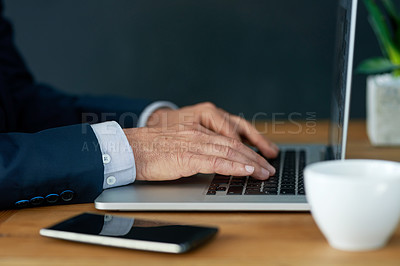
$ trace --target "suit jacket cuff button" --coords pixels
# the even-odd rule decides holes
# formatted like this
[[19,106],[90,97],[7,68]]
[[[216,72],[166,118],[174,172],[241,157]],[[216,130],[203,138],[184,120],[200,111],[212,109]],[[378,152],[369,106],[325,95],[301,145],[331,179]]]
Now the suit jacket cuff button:
[[66,202],[67,202],[72,200],[74,196],[74,192],[71,190],[67,190],[63,191],[60,195],[61,199]]

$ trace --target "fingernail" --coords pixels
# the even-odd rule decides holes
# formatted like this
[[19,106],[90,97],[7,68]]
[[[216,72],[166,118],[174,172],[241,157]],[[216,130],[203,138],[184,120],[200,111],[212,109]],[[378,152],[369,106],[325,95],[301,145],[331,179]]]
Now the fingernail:
[[252,173],[253,173],[255,168],[253,166],[247,165],[246,164],[245,168],[247,172]]
[[269,170],[272,175],[274,175],[276,173],[276,169],[272,166],[269,166]]
[[270,173],[267,169],[263,168],[261,168],[261,172],[262,176],[268,178],[270,174]]
[[279,151],[279,148],[276,144],[272,143],[272,147],[276,150],[274,151]]

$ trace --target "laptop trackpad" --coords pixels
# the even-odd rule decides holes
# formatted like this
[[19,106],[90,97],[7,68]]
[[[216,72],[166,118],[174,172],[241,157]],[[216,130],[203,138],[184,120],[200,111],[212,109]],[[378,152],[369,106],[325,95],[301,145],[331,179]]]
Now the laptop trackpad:
[[197,202],[205,198],[205,193],[212,179],[213,175],[198,174],[190,177],[181,178],[177,180],[169,181],[135,181],[134,184],[121,187],[104,190],[102,194],[96,199],[96,202],[115,202],[113,203],[122,202],[120,203],[127,202],[180,202],[184,199],[185,202]]

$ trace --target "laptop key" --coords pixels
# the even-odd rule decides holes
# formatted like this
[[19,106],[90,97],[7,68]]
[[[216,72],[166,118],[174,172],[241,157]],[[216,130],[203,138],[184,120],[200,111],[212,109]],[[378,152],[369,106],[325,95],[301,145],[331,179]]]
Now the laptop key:
[[264,195],[264,193],[257,191],[255,192],[251,191],[249,192],[247,191],[243,194],[246,195]]
[[228,184],[229,182],[229,180],[214,180],[213,179],[212,184]]
[[246,189],[253,190],[260,190],[261,188],[261,186],[251,186],[247,185],[246,188]]
[[228,190],[227,195],[242,195],[242,193],[241,192],[233,191],[229,191]]
[[231,182],[230,186],[244,186],[245,182]]
[[277,183],[265,183],[264,186],[264,188],[276,188],[277,187]]
[[291,179],[282,179],[280,183],[283,184],[293,184],[297,181],[293,178],[289,178]]
[[223,175],[219,174],[215,174],[214,179],[225,179],[229,180],[230,178],[230,176]]
[[215,190],[220,186],[218,185],[210,185],[208,189],[209,190]]
[[229,195],[241,195],[243,190],[243,186],[230,186],[227,193]]
[[[278,155],[278,158],[274,159],[268,159],[268,162],[275,167],[277,171],[275,175],[266,180],[259,180],[249,176],[248,177],[236,176],[227,176],[216,174],[210,186],[209,193],[213,195],[219,194],[215,192],[222,192],[226,191],[226,195],[276,195],[279,189],[281,195],[304,195],[304,184],[303,169],[305,166],[305,151],[299,151],[289,150]],[[280,166],[281,157],[284,155],[283,166],[282,170]],[[298,159],[298,169],[296,172],[296,166],[297,164],[296,159]],[[295,176],[297,172],[298,177]],[[229,184],[229,187],[225,186]]]
[[232,178],[232,182],[233,181],[245,182],[246,181],[246,177],[233,176]]
[[281,189],[280,192],[280,194],[285,195],[293,195],[295,194],[295,190],[293,189]]
[[247,191],[261,191],[261,188],[259,187],[255,188],[251,187],[248,187],[244,190]]
[[261,188],[259,187],[246,187],[246,189],[244,190],[249,191],[261,191]]
[[244,194],[247,195],[264,195],[265,193],[258,190],[254,191],[252,190],[248,191],[246,190]]
[[292,189],[294,190],[295,189],[295,185],[294,184],[292,185],[281,185],[281,190]]
[[247,185],[248,186],[260,186],[264,183],[260,182],[256,183],[252,182],[248,182]]
[[266,192],[277,192],[278,189],[276,188],[264,188],[263,191]]

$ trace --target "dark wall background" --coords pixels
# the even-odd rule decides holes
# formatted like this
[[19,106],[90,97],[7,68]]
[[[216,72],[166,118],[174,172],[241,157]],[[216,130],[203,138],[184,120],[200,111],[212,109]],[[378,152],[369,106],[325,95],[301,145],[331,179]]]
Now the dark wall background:
[[[333,0],[195,0],[16,0],[5,0],[5,14],[13,22],[16,33],[16,42],[37,80],[48,83],[64,91],[80,94],[116,94],[131,97],[171,100],[180,106],[208,100],[236,114],[243,113],[249,118],[257,112],[266,112],[270,118],[272,112],[300,112],[305,119],[306,112],[315,112],[319,118],[329,117],[329,98],[331,86],[336,10],[337,1]],[[367,22],[365,7],[359,3],[355,64],[372,55],[380,55],[378,45]],[[352,117],[363,117],[365,113],[365,76],[356,76],[353,83],[352,106]]]

